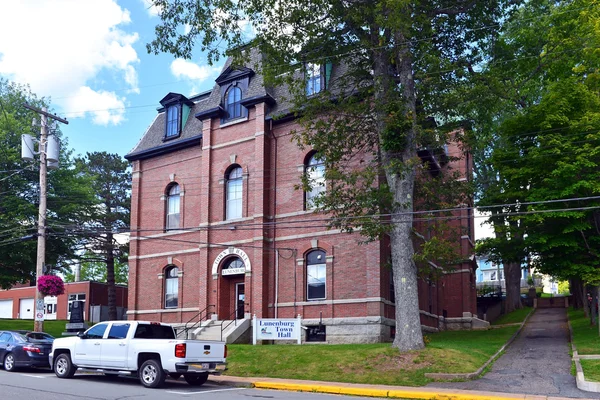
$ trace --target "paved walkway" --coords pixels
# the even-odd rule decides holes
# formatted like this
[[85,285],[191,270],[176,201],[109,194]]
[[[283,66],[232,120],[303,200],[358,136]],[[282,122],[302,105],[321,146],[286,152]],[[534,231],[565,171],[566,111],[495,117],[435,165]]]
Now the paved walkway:
[[585,398],[600,399],[600,393],[592,393],[579,390],[576,386],[575,377],[570,374],[571,364],[570,348],[566,309],[562,308],[537,309],[529,319],[521,332],[514,342],[508,347],[503,355],[494,363],[491,371],[484,375],[481,379],[464,382],[435,382],[426,386],[440,388],[466,390],[475,390],[491,392],[518,393],[577,398]]

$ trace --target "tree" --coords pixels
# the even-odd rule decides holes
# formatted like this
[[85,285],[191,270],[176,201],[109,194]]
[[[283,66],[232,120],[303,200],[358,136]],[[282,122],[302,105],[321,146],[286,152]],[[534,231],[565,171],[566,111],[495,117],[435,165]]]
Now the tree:
[[[264,74],[266,85],[287,85],[294,108],[304,128],[295,135],[300,145],[309,145],[322,155],[326,166],[328,189],[318,204],[320,208],[332,212],[334,222],[348,231],[359,227],[368,238],[378,237],[385,231],[390,237],[396,304],[396,336],[393,346],[403,351],[423,348],[417,292],[418,274],[412,240],[414,186],[420,161],[416,151],[423,144],[442,145],[446,137],[430,127],[429,115],[446,121],[456,116],[453,108],[438,107],[449,89],[465,78],[466,66],[481,62],[480,50],[498,27],[496,23],[504,17],[507,1],[457,1],[448,3],[421,1],[334,1],[316,0],[308,2],[276,1],[231,2],[227,1],[154,0],[160,12],[161,24],[156,27],[156,39],[147,45],[149,52],[169,52],[179,57],[190,58],[194,50],[206,51],[208,61],[212,63],[222,55],[223,42],[229,47],[227,51],[239,65],[247,55],[246,48],[258,48],[263,55],[262,65],[253,66]],[[316,96],[307,97],[304,77],[315,64],[323,65],[326,75],[329,63],[344,66],[344,72]],[[243,36],[249,25],[252,29],[252,39]],[[390,218],[373,218],[368,216],[390,214]],[[344,211],[352,215],[352,219],[342,219]]]
[[[46,100],[37,98],[26,86],[18,85],[0,78],[0,271],[0,287],[9,288],[16,283],[35,282],[37,246],[37,230],[39,195],[38,191],[39,173],[38,161],[28,162],[21,159],[21,134],[38,135],[39,127],[32,127],[32,119],[39,120],[39,116],[23,107],[24,102],[39,107],[50,105]],[[80,176],[75,176],[71,170],[73,163],[66,139],[62,139],[62,149],[60,157],[60,169],[48,171],[47,213],[46,264],[56,271],[66,271],[69,260],[74,256],[76,238],[65,234],[65,226],[79,221],[91,199],[88,182]],[[60,130],[51,133],[61,137]]]
[[[107,282],[107,270],[106,266],[96,254],[90,251],[86,251],[80,260],[80,280],[85,281]],[[115,274],[115,284],[127,285],[128,281],[128,264],[120,259],[115,259],[114,276]],[[65,274],[65,282],[75,282],[75,275],[72,271]]]
[[88,209],[87,222],[79,229],[72,232],[80,236],[80,244],[86,251],[82,259],[82,263],[101,263],[105,265],[106,271],[106,281],[108,288],[108,319],[117,319],[115,279],[115,263],[126,263],[128,251],[128,243],[120,243],[114,235],[129,226],[130,208],[131,175],[128,169],[128,162],[124,160],[118,155],[105,152],[93,152],[76,159],[76,167],[80,174],[86,177],[91,181],[96,204]]

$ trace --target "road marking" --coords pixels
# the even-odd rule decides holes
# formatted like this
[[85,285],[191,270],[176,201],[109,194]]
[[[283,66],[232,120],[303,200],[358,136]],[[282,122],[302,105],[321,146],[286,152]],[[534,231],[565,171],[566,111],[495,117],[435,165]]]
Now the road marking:
[[167,391],[165,392],[176,394],[188,395],[197,394],[211,393],[225,391],[240,390],[244,390],[248,388],[229,388],[227,389],[223,389],[211,390],[196,392],[191,392],[171,391]]
[[40,378],[43,379],[47,377],[47,376],[36,375],[28,374],[22,374],[24,373],[20,374],[20,375],[30,377],[36,378]]

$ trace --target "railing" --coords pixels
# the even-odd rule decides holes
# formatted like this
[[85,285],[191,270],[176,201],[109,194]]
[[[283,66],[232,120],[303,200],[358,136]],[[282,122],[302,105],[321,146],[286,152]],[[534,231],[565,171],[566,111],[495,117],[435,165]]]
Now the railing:
[[[188,332],[193,329],[194,329],[205,320],[207,320],[209,315],[210,315],[209,310],[210,308],[214,308],[216,306],[214,305],[208,305],[206,308],[200,311],[193,317],[185,323],[184,327],[182,332],[185,334],[185,338],[189,337],[188,336]],[[193,321],[196,320],[197,318],[198,320],[194,322],[191,326],[187,326]],[[204,317],[201,315],[205,313]],[[178,337],[180,333],[181,332],[178,332]]]
[[229,320],[230,317],[234,316],[234,319],[229,321],[225,326],[223,326],[223,322],[221,322],[221,342],[223,339],[223,333],[233,322],[237,327],[237,320],[238,320],[237,316],[238,308],[235,308],[234,312],[228,316],[229,317],[225,320]]

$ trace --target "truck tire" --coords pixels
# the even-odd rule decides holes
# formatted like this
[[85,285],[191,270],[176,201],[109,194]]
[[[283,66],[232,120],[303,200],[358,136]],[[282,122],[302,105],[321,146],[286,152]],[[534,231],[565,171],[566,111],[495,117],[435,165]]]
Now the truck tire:
[[55,359],[53,368],[56,376],[59,378],[69,378],[73,377],[77,369],[77,367],[73,365],[69,354],[65,353],[62,353]]
[[204,384],[207,380],[208,378],[208,373],[202,373],[198,374],[184,374],[184,378],[187,383],[192,386],[200,386]]
[[163,385],[166,375],[159,361],[155,359],[149,359],[144,362],[141,366],[138,372],[139,378],[142,385],[148,388],[157,388]]

